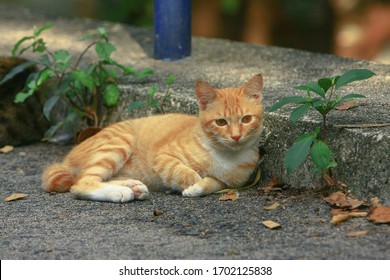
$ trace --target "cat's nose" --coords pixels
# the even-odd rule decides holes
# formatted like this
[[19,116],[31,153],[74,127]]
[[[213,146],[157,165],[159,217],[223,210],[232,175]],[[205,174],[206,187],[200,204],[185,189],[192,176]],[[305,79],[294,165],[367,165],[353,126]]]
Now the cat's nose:
[[231,138],[236,141],[240,141],[239,140],[241,137],[241,135],[232,135]]

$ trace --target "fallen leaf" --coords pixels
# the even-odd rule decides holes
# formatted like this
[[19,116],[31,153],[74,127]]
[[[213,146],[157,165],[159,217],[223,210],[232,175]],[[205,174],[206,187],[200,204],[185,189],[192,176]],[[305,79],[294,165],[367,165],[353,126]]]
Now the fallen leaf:
[[7,145],[5,146],[1,148],[0,147],[0,152],[3,153],[7,153],[11,152],[14,148],[13,146]]
[[4,199],[4,202],[8,202],[24,198],[28,196],[27,194],[17,193],[15,193],[11,195]]
[[333,224],[338,224],[352,217],[366,217],[368,214],[368,212],[362,211],[360,211],[356,209],[347,209],[333,208],[332,210],[331,208],[331,213],[332,217],[331,222]]
[[283,186],[288,185],[279,181],[281,180],[277,177],[275,177],[270,180],[269,181],[266,186],[258,188],[260,189],[258,190],[264,191],[262,192],[267,193],[271,191],[281,191]]
[[356,231],[348,232],[346,235],[346,237],[356,237],[365,235],[369,232],[366,230],[362,230],[364,231]]
[[347,220],[350,216],[347,214],[336,214],[338,215],[334,215],[331,220],[331,223],[335,225]]
[[331,215],[333,216],[341,214],[347,214],[352,217],[366,217],[368,214],[369,213],[365,211],[361,211],[357,209],[346,209],[336,208],[332,208],[331,211]]
[[355,100],[351,100],[341,105],[336,107],[335,109],[338,110],[348,110],[352,108],[357,107],[357,102]]
[[218,199],[221,201],[226,201],[230,200],[234,201],[238,199],[238,193],[236,192],[229,192],[223,195]]
[[274,229],[282,227],[280,226],[282,225],[278,223],[271,220],[265,220],[267,221],[263,221],[262,224],[266,227],[270,229]]
[[158,216],[160,216],[164,214],[164,211],[157,209],[156,210],[155,209],[153,213],[155,217]]
[[369,217],[370,220],[375,223],[390,223],[390,206],[378,206],[376,207],[372,207],[371,211],[372,211]]
[[325,201],[334,206],[336,206],[342,208],[354,209],[359,207],[365,204],[365,201],[358,200],[354,198],[348,197],[343,193],[339,191],[338,191],[331,194],[327,197],[326,196]]
[[266,206],[263,207],[264,210],[268,210],[268,211],[277,209],[280,205],[278,202],[274,202],[272,205]]
[[350,213],[349,211],[349,216],[352,217],[364,217],[368,216],[368,212],[360,211],[351,211]]

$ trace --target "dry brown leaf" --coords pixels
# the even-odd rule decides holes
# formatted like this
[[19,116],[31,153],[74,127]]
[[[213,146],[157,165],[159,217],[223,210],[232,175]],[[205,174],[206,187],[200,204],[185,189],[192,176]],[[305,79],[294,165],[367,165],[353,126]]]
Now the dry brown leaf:
[[11,152],[14,148],[13,146],[7,145],[5,146],[1,148],[0,147],[0,152],[3,153],[7,153]]
[[338,215],[334,215],[331,220],[331,223],[335,225],[347,220],[350,216],[347,214],[336,214]]
[[164,214],[164,211],[157,209],[155,209],[153,213],[155,217],[158,216],[160,216]]
[[364,217],[368,216],[368,212],[362,211],[351,211],[350,213],[349,211],[349,216],[352,217]]
[[331,194],[327,197],[326,196],[325,201],[334,206],[336,206],[342,208],[354,209],[359,207],[365,204],[365,203],[366,202],[349,197],[348,197],[343,193],[340,191],[338,191]]
[[331,208],[331,213],[332,217],[331,222],[333,224],[337,224],[342,222],[350,218],[351,217],[366,217],[368,214],[368,212],[363,211],[359,211],[356,209],[351,209],[353,210],[347,209],[333,208],[332,210]]
[[221,201],[226,201],[230,200],[234,201],[238,199],[238,193],[234,192],[229,192],[223,195],[218,199]]
[[277,209],[280,205],[278,202],[274,202],[272,205],[266,206],[263,207],[264,210],[268,210],[268,211]]
[[348,110],[352,108],[357,107],[357,102],[355,100],[351,100],[341,105],[336,107],[335,109],[338,110]]
[[282,225],[278,223],[271,220],[265,220],[267,221],[263,221],[262,224],[266,227],[270,229],[274,229],[282,227],[280,226]]
[[362,230],[364,231],[356,231],[348,232],[346,235],[346,237],[356,237],[365,235],[369,232],[366,230]]
[[8,202],[24,198],[28,196],[27,194],[17,193],[15,193],[11,195],[4,199],[4,202]]
[[372,211],[369,217],[370,220],[375,223],[390,223],[390,206],[379,206],[375,207],[372,207]]
[[277,177],[275,177],[268,181],[268,182],[266,186],[258,188],[260,189],[258,190],[264,191],[262,192],[267,193],[271,191],[282,191],[281,186],[284,186],[285,184],[280,182],[280,179]]

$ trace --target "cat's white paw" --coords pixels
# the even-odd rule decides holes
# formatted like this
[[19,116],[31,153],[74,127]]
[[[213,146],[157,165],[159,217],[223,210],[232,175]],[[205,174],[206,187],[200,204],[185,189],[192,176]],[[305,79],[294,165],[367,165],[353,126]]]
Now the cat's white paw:
[[185,189],[182,193],[182,195],[186,197],[198,197],[204,195],[204,191],[202,187],[200,185],[196,184],[195,184]]
[[108,184],[104,184],[102,187],[90,193],[90,198],[93,200],[102,201],[106,201],[119,203],[123,203],[128,202],[134,200],[135,197],[134,192],[131,188],[129,188],[122,186]]
[[140,200],[144,200],[148,198],[149,194],[149,192],[147,186],[140,181],[131,179],[124,181],[128,184],[125,185],[127,186],[133,190],[134,194],[134,198]]
[[115,180],[107,182],[107,184],[112,185],[114,185],[126,187],[132,190],[134,194],[134,199],[140,200],[144,200],[148,198],[149,194],[149,192],[147,186],[145,185],[140,181],[132,179],[128,179],[126,180]]

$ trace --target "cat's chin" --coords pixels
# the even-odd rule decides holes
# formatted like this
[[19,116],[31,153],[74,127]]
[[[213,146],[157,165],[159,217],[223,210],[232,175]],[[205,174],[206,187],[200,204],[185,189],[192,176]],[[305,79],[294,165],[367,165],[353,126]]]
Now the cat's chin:
[[246,149],[248,146],[248,142],[232,142],[228,141],[230,142],[221,143],[221,145],[223,148],[223,150],[237,152],[241,150]]

